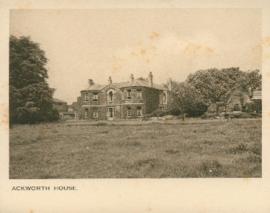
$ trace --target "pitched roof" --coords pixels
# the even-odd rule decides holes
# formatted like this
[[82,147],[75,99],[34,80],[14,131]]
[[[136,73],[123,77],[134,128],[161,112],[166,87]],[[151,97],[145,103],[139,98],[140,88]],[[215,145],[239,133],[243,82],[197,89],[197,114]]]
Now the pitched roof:
[[94,84],[90,86],[89,84],[88,87],[85,89],[83,90],[87,90],[98,91],[104,88],[106,86],[104,85]]
[[113,83],[112,86],[115,86],[119,88],[130,87],[147,87],[161,90],[165,90],[166,89],[162,86],[157,84],[153,84],[153,87],[149,86],[149,84],[148,80],[138,79],[134,79],[134,81],[132,82],[127,82]]
[[89,86],[84,90],[89,90],[96,91],[100,90],[108,86],[113,87],[121,88],[130,87],[145,87],[152,88],[160,90],[166,90],[166,88],[162,86],[157,84],[153,84],[153,87],[149,86],[149,84],[148,80],[138,79],[134,79],[134,81],[132,82],[124,82],[114,83],[106,85],[100,85],[96,84]]
[[262,95],[260,90],[256,90],[252,92],[254,93],[253,94],[252,99],[255,100],[261,100],[262,99]]
[[248,93],[248,90],[243,87],[243,85],[239,84],[237,84],[229,90],[227,92],[224,96],[223,94],[222,101],[227,102],[229,102],[230,101],[232,96],[236,91],[240,93],[241,94]]

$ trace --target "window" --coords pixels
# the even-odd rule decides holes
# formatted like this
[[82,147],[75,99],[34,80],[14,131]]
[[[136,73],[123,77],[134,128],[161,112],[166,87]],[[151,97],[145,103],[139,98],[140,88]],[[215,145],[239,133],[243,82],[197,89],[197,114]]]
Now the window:
[[159,101],[160,99],[160,104],[167,104],[167,96],[166,92],[162,92],[161,94],[160,92],[160,98]]
[[131,107],[127,107],[127,115],[128,117],[132,116],[131,109]]
[[93,118],[98,118],[98,113],[99,112],[95,111],[93,113]]
[[86,108],[84,112],[84,117],[85,119],[88,118],[88,108]]
[[167,102],[167,100],[166,93],[163,93],[162,100],[163,104],[166,104]]
[[84,96],[84,101],[88,101],[89,99],[89,97],[87,93],[85,93]]
[[138,117],[142,116],[142,107],[138,106],[137,109],[137,116],[140,116]]
[[141,89],[137,89],[137,98],[142,99],[142,93]]
[[240,111],[241,109],[239,104],[234,104],[233,111]]
[[111,107],[107,109],[107,115],[109,118],[113,118],[114,116],[114,108],[111,108]]
[[131,99],[131,90],[129,90],[131,89],[127,90],[127,98],[130,99]]
[[93,100],[96,101],[98,100],[98,95],[99,94],[95,93],[93,95]]
[[113,91],[110,91],[108,94],[108,101],[111,102],[113,101]]

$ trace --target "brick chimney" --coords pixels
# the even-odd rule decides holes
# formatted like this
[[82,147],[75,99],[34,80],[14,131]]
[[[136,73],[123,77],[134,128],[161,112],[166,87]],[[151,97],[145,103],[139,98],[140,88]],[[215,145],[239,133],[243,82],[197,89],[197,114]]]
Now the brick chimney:
[[88,82],[89,86],[93,86],[94,84],[94,83],[93,79],[88,79]]
[[109,76],[108,83],[111,84],[112,84],[112,80],[111,76]]
[[248,89],[248,94],[250,98],[252,97],[253,93],[252,92],[252,88],[250,86]]
[[172,79],[170,77],[168,80],[168,90],[171,91],[172,91]]
[[152,72],[149,72],[148,78],[149,86],[152,87],[153,87],[153,76]]
[[132,73],[130,76],[130,82],[133,83],[134,83],[134,75]]

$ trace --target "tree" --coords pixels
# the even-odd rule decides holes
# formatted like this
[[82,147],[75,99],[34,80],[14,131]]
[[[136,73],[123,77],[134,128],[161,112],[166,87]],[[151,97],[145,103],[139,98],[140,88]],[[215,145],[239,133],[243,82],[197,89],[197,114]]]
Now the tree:
[[10,73],[9,77],[10,87],[10,123],[35,123],[45,121],[51,121],[59,119],[57,111],[53,109],[52,98],[54,90],[50,88],[47,82],[48,75],[46,67],[47,59],[45,56],[45,52],[41,49],[37,43],[31,41],[29,37],[22,37],[18,38],[14,36],[10,36]]
[[237,68],[231,67],[233,68],[228,68],[219,70],[214,68],[213,69],[203,70],[198,71],[193,74],[189,75],[186,81],[193,86],[202,97],[204,102],[208,106],[213,103],[216,104],[216,113],[218,113],[220,104],[224,101],[224,97],[229,94],[228,93],[231,89],[242,83],[246,83],[246,73],[242,71]]
[[259,70],[252,70],[254,71],[250,71],[246,73],[245,79],[245,83],[243,83],[247,86],[246,87],[250,88],[252,91],[256,89],[260,89],[261,91],[262,85],[262,76]]
[[216,104],[216,113],[218,113],[220,105],[225,104],[226,106],[226,102],[230,97],[230,93],[236,88],[240,88],[247,91],[249,90],[252,91],[255,89],[261,88],[261,75],[259,71],[260,70],[256,70],[247,72],[242,71],[238,68],[233,67],[219,70],[214,68],[213,69],[201,70],[194,73],[188,76],[187,81],[190,84],[200,93],[203,99],[205,104],[209,105],[213,103]]
[[202,115],[207,110],[207,106],[203,101],[202,97],[201,96],[196,90],[193,86],[185,82],[179,83],[175,82],[171,82],[171,99],[172,99],[170,104],[169,109],[172,112],[178,112],[183,115],[183,120],[185,115],[186,114],[193,117],[194,117]]

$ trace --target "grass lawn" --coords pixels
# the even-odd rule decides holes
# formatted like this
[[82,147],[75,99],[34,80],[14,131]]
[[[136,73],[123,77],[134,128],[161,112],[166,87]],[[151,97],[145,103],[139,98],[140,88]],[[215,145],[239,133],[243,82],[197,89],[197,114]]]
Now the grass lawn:
[[151,178],[204,177],[261,177],[261,119],[253,120],[237,120],[223,121],[219,120],[207,121],[200,120],[188,121],[180,121],[157,123],[150,122],[110,123],[101,122],[95,123],[63,123],[32,125],[16,125],[10,131],[10,179],[24,179],[33,178],[37,179],[48,178]]

